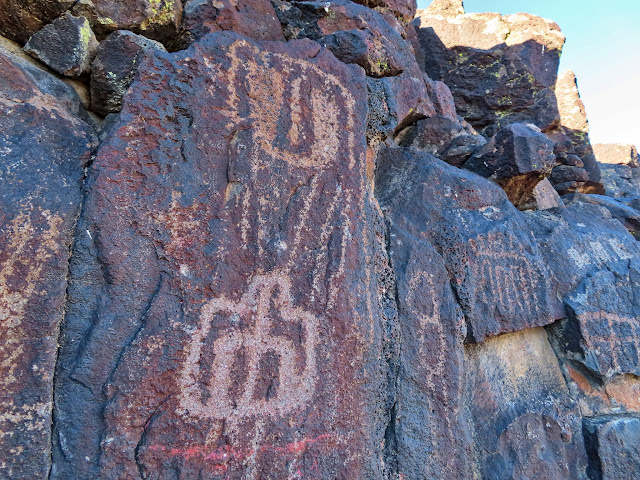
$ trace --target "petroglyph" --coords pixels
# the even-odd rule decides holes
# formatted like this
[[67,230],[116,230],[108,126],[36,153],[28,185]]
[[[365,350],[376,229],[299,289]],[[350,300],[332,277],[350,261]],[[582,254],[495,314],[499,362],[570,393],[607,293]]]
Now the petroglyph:
[[[293,304],[290,281],[285,275],[273,274],[256,276],[238,303],[223,297],[213,299],[202,308],[199,327],[194,333],[180,377],[180,413],[191,417],[234,420],[239,421],[247,417],[282,416],[290,412],[307,406],[315,391],[316,357],[316,346],[318,342],[318,321],[316,317]],[[277,392],[257,399],[255,393],[261,375],[260,364],[270,354],[278,357]],[[274,328],[280,324],[292,324],[301,330],[299,345],[290,338],[274,334]],[[231,389],[239,380],[233,373],[234,362],[241,359],[245,362],[245,377],[236,393],[232,394]],[[203,379],[201,363],[203,355],[208,348],[213,348],[214,359],[210,369],[210,378]],[[208,387],[207,395],[203,395],[203,384]],[[209,338],[215,331],[215,341]]]
[[[535,289],[524,289],[523,286],[548,282],[542,275],[539,269],[532,267],[530,259],[519,253],[521,246],[516,244],[511,237],[507,239],[490,232],[486,238],[470,242],[471,249],[474,253],[477,272],[476,277],[479,281],[487,283],[488,287],[481,289],[481,300],[487,305],[495,305],[504,313],[515,315],[519,312],[531,312],[535,314],[542,312],[540,301]],[[496,250],[494,246],[504,244],[504,249]]]
[[[220,68],[220,64],[205,58],[205,62],[215,77],[224,77],[217,84],[226,99],[226,108],[222,112],[229,120],[228,128],[233,129],[239,124],[246,124],[251,130],[253,141],[260,151],[276,159],[281,159],[296,167],[326,167],[334,163],[341,150],[354,151],[355,146],[354,119],[356,102],[354,97],[338,78],[311,63],[282,54],[264,51],[244,40],[238,40],[231,45],[227,54],[232,66],[227,72]],[[350,168],[356,165],[357,155],[350,155]],[[248,93],[248,100],[239,91],[241,87]],[[240,113],[248,111],[248,116],[243,118]],[[292,77],[296,77],[295,81],[287,81]],[[305,122],[303,118],[312,119]]]
[[580,250],[573,248],[569,248],[567,252],[569,256],[576,266],[580,268],[584,268],[590,265],[601,263],[605,264],[613,261],[628,260],[633,258],[633,255],[627,251],[627,250],[618,239],[602,237],[591,241]]

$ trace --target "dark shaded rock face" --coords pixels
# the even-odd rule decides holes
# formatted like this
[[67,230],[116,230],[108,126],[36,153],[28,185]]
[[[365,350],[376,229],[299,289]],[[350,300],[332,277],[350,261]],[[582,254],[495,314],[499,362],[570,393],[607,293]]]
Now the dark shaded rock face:
[[638,478],[640,474],[640,418],[620,418],[613,419],[585,420],[585,433],[587,444],[590,449],[591,462],[590,467],[591,478],[596,478],[604,480],[610,480],[628,478]]
[[58,331],[63,315],[70,248],[81,199],[81,184],[96,138],[92,127],[76,115],[74,103],[65,101],[75,96],[71,89],[47,73],[25,65],[0,48],[0,191],[0,383],[0,478],[45,478],[50,467],[51,413],[53,402],[52,384],[57,352]]
[[[330,53],[309,40],[260,47],[239,36],[217,33],[180,55],[157,54],[146,62],[129,94],[114,135],[101,146],[89,180],[90,192],[80,222],[80,230],[88,232],[77,240],[70,292],[71,306],[63,334],[57,389],[55,479],[71,476],[110,478],[237,477],[256,475],[283,479],[292,468],[308,478],[379,478],[385,430],[379,399],[384,379],[380,356],[381,335],[372,268],[368,267],[372,252],[368,217],[365,148],[366,93],[362,71],[339,63]],[[115,209],[105,216],[107,204]]]
[[497,14],[463,14],[462,2],[434,2],[429,9],[419,11],[414,23],[425,57],[425,68],[430,78],[443,81],[451,88],[459,114],[487,137],[491,137],[501,128],[512,123],[531,123],[545,131],[560,122],[554,90],[561,51],[564,43],[564,37],[555,23],[531,15],[523,14],[504,16]]
[[145,38],[128,31],[119,31],[112,34],[100,44],[96,57],[91,67],[91,93],[92,111],[102,115],[119,112],[122,107],[122,98],[132,82],[145,53],[155,50],[165,50],[162,44]]
[[0,35],[5,36],[22,44],[26,42],[30,36],[41,29],[75,4],[77,0],[58,0],[54,1],[46,0],[0,0]]

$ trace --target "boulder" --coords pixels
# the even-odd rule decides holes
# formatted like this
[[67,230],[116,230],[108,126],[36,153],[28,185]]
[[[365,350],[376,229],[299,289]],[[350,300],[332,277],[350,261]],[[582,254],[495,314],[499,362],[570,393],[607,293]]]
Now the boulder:
[[[553,175],[551,181],[561,194],[570,191],[586,193],[603,194],[604,192],[601,182],[601,173],[589,139],[589,126],[585,108],[580,96],[575,75],[572,71],[566,71],[559,75],[555,89],[555,93],[561,122],[546,134],[556,143],[556,151],[559,155],[559,164],[582,169],[573,168],[574,177],[566,178],[570,171],[566,169],[560,176],[564,179],[556,181]],[[571,188],[565,188],[566,182],[575,182]],[[583,178],[586,171],[587,179]],[[579,163],[575,157],[579,157]]]
[[514,123],[531,123],[545,131],[560,122],[554,90],[560,55],[564,42],[564,37],[556,23],[532,15],[522,14],[503,16],[491,13],[481,14],[464,14],[461,1],[446,0],[433,2],[427,10],[419,10],[414,22],[425,57],[425,69],[430,78],[444,82],[450,87],[454,97],[458,113],[488,139],[504,126]]
[[355,3],[361,4],[383,12],[390,12],[397,17],[406,22],[410,22],[414,18],[417,8],[417,0],[354,0]]
[[593,146],[594,153],[598,162],[606,164],[627,165],[632,168],[640,168],[640,158],[637,149],[634,145],[616,144],[597,144]]
[[383,326],[378,301],[377,273],[372,262],[375,240],[369,208],[370,183],[366,152],[366,91],[363,70],[341,63],[327,50],[308,40],[257,44],[240,35],[223,32],[209,35],[185,51],[172,54],[156,51],[147,57],[128,93],[119,120],[101,146],[89,174],[89,191],[79,223],[79,232],[70,273],[68,313],[58,362],[53,479],[82,478],[262,477],[286,478],[292,474],[306,478],[382,478],[385,465],[385,430],[391,419],[384,394],[388,369],[382,347]]
[[557,296],[563,299],[567,314],[567,320],[555,324],[551,331],[566,358],[583,365],[597,376],[609,379],[622,374],[638,375],[640,371],[639,345],[640,339],[640,300],[635,293],[640,286],[640,246],[620,222],[611,218],[609,211],[599,206],[578,202],[561,209],[529,213],[527,217],[546,262],[553,270],[552,279]]
[[584,419],[587,445],[589,449],[592,461],[589,468],[590,477],[605,480],[631,479],[640,477],[640,418],[634,417],[614,417],[612,418]]
[[144,55],[149,52],[155,50],[165,51],[164,45],[128,31],[117,31],[108,36],[100,45],[91,67],[91,105],[94,112],[104,116],[122,110],[122,98],[132,82]]
[[452,165],[460,167],[465,163],[474,152],[486,144],[485,138],[477,134],[470,134],[459,121],[455,121],[443,116],[435,116],[418,121],[412,126],[402,131],[396,139],[401,146],[414,148],[425,151],[439,158]]
[[27,52],[60,74],[72,77],[78,77],[88,72],[98,47],[98,42],[86,18],[82,17],[76,17],[67,12],[63,15],[34,34],[29,40],[24,47]]
[[604,189],[606,195],[611,197],[620,198],[640,198],[640,171],[627,165],[621,164],[600,164],[601,176]]
[[189,32],[192,40],[201,39],[205,34],[222,31],[232,31],[260,41],[285,41],[284,35],[273,5],[270,0],[224,0],[220,1],[208,0],[187,0],[184,5],[182,28]]
[[537,328],[492,338],[479,345],[471,345],[466,348],[466,396],[468,400],[476,452],[476,469],[483,478],[507,480],[511,479],[538,478],[562,480],[567,479],[586,479],[587,457],[582,435],[582,423],[579,409],[572,399],[544,329]]
[[513,204],[517,207],[522,209],[533,195],[533,191],[537,184],[548,175],[555,163],[554,146],[552,142],[534,126],[515,123],[503,128],[485,145],[474,153],[464,165],[465,168],[494,181],[502,187]]
[[558,208],[564,205],[563,201],[548,179],[546,178],[537,184],[533,190],[531,199],[527,201],[526,199],[521,206],[522,209],[526,209],[545,210],[553,208]]
[[0,48],[0,188],[0,357],[0,477],[8,479],[46,478],[51,466],[51,431],[53,400],[53,381],[57,355],[59,329],[64,313],[69,256],[82,197],[81,192],[85,168],[96,145],[95,132],[86,114],[78,115],[82,108],[75,92],[53,76]]
[[31,36],[73,6],[77,0],[0,0],[0,35],[7,37],[24,45]]
[[482,342],[485,338],[530,327],[547,325],[564,316],[563,308],[553,294],[549,273],[523,214],[516,210],[500,187],[471,172],[452,167],[424,152],[402,148],[383,149],[378,160],[376,194],[382,206],[390,202],[405,209],[404,215],[415,223],[420,236],[428,240],[443,258],[453,290],[466,318],[468,342]]

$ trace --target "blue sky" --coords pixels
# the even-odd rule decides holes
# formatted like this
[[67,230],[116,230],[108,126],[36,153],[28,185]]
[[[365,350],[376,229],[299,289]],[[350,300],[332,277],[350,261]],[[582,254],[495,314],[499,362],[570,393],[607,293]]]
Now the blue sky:
[[[560,70],[571,69],[576,73],[581,95],[588,115],[593,143],[632,143],[640,147],[640,0],[464,0],[466,13],[491,11],[505,14],[528,12],[556,21],[567,38],[563,53]],[[426,8],[431,0],[418,0],[418,8]]]

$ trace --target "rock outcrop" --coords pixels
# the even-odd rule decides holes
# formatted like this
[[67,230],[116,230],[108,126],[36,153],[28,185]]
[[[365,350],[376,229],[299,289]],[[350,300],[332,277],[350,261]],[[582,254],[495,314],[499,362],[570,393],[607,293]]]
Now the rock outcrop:
[[525,479],[590,480],[636,478],[640,469],[640,294],[640,175],[630,147],[621,155],[595,149],[612,163],[597,163],[589,140],[587,118],[573,74],[556,75],[564,37],[555,23],[531,15],[465,14],[461,0],[437,0],[416,15],[416,0],[256,0],[82,0],[70,2],[0,0],[0,34],[0,53],[0,443],[0,478],[70,480],[302,479],[415,480]]

